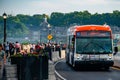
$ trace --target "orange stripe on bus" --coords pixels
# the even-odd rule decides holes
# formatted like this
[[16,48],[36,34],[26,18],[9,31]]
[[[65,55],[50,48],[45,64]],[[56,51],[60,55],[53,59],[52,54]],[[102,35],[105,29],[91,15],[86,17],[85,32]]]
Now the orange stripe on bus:
[[111,31],[111,28],[109,26],[105,26],[93,25],[86,25],[84,26],[76,26],[75,31],[83,31],[96,30],[107,31]]

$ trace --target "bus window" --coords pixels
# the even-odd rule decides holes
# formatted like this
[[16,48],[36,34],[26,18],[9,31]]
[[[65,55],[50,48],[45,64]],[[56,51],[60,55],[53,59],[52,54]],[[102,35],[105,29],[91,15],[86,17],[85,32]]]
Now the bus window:
[[79,32],[76,32],[76,37],[110,37],[110,32],[106,31],[83,31]]

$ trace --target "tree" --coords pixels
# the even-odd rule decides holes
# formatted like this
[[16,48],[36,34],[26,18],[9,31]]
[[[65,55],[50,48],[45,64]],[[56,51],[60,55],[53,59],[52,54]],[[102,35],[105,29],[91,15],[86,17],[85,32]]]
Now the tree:
[[[21,37],[22,36],[26,36],[29,32],[29,30],[35,30],[35,31],[40,29],[41,27],[40,25],[43,21],[45,17],[47,17],[49,24],[53,26],[57,26],[61,27],[70,26],[72,24],[84,25],[95,24],[102,25],[106,23],[109,25],[112,25],[120,27],[120,11],[118,10],[113,11],[113,13],[103,13],[101,14],[97,13],[93,14],[89,13],[86,9],[86,11],[76,11],[68,13],[54,12],[49,16],[45,14],[36,14],[32,16],[28,15],[19,14],[15,16],[9,15],[7,19],[7,36],[9,37],[13,36],[11,37],[17,36]],[[0,37],[3,37],[3,28],[4,24],[3,26],[4,21],[2,16],[0,16]]]
[[49,19],[50,24],[52,24],[54,26],[61,26],[65,23],[63,22],[64,20],[64,14],[63,13],[53,12],[50,17],[50,21]]

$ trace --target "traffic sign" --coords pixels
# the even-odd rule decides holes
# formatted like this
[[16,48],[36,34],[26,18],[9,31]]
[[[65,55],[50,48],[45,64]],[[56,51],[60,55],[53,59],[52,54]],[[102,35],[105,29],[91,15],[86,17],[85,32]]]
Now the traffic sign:
[[50,40],[54,37],[50,34],[47,36],[48,40]]

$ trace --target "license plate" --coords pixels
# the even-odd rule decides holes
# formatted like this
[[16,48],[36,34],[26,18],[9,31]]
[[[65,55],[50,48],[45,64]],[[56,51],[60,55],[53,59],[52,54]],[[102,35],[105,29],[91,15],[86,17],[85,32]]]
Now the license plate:
[[99,55],[90,55],[90,60],[99,60]]
[[90,60],[95,60],[95,55],[90,55]]

